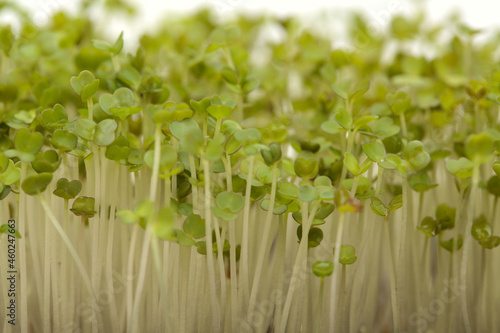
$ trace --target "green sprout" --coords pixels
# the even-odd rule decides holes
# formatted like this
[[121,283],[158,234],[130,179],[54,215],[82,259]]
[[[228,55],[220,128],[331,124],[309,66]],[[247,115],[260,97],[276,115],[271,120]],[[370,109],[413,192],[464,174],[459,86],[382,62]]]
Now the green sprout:
[[[16,28],[0,23],[0,219],[0,242],[8,262],[21,277],[16,283],[16,323],[20,331],[62,332],[70,322],[75,330],[93,332],[133,332],[160,329],[176,332],[345,332],[372,331],[495,332],[500,325],[495,305],[500,295],[498,276],[500,177],[500,78],[496,35],[467,25],[457,15],[435,25],[416,3],[411,17],[401,13],[389,18],[387,34],[375,34],[368,17],[355,11],[351,20],[339,19],[352,49],[339,48],[332,34],[320,33],[294,16],[277,18],[272,15],[236,15],[230,20],[219,20],[207,9],[184,15],[170,15],[165,28],[151,26],[132,46],[126,30],[110,42],[91,13],[103,10],[107,19],[135,12],[124,0],[83,0],[73,13],[58,10],[45,25],[32,26],[28,12],[14,1],[1,2],[0,14],[15,15]],[[106,290],[105,311],[83,311],[78,319],[74,317],[80,303],[102,304],[102,290]],[[458,297],[442,309],[431,299],[445,295]],[[329,15],[315,16],[317,26],[329,26]],[[2,277],[0,289],[11,290],[11,281]],[[430,309],[434,318],[421,320],[423,309]],[[425,56],[414,52],[414,45],[425,45]],[[9,316],[0,320],[0,328],[9,324]],[[7,292],[1,301],[12,304]]]

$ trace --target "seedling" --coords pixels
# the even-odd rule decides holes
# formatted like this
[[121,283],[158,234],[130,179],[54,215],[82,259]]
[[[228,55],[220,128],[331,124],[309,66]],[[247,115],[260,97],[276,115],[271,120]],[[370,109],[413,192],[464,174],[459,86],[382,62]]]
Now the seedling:
[[[388,35],[370,35],[369,22],[359,14],[345,24],[352,45],[369,40],[360,53],[340,49],[328,39],[291,18],[237,16],[228,22],[217,22],[208,10],[167,18],[168,29],[145,31],[132,53],[127,31],[107,42],[90,15],[100,4],[85,0],[75,14],[60,12],[35,30],[27,22],[25,12],[10,2],[0,6],[19,15],[19,30],[0,25],[0,249],[16,243],[16,326],[22,332],[131,332],[164,330],[175,332],[347,332],[370,331],[497,332],[500,320],[495,311],[500,289],[495,279],[499,274],[500,127],[497,109],[500,103],[500,77],[494,38],[474,39],[479,32],[454,18],[435,27],[422,12],[414,18],[397,15],[390,19]],[[447,302],[441,314],[420,320],[421,309],[436,310],[435,298],[446,291],[460,300]],[[0,272],[1,304],[11,304],[10,283],[5,269]],[[426,57],[416,55],[407,48],[418,39],[429,51]],[[111,8],[128,8],[119,1],[107,1],[106,17],[114,17]],[[269,26],[279,29],[280,38],[271,42],[266,39]],[[383,61],[390,45],[397,50],[390,62]],[[0,317],[0,331],[8,331],[8,317]]]

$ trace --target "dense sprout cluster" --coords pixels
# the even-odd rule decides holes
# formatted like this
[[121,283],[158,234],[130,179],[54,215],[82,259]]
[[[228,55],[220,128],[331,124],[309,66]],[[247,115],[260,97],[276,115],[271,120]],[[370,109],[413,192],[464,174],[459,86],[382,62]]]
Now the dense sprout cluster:
[[[35,27],[26,22],[27,14],[17,7],[0,7],[18,12],[21,29],[0,26],[0,203],[2,264],[8,260],[4,244],[17,243],[20,284],[17,299],[20,332],[425,332],[498,332],[500,288],[494,279],[500,274],[498,198],[500,194],[500,73],[497,37],[475,42],[481,33],[452,18],[443,26],[429,24],[424,15],[392,17],[387,34],[371,35],[367,21],[357,14],[345,25],[350,34],[352,49],[332,48],[332,40],[306,28],[296,18],[240,17],[221,24],[208,10],[176,19],[141,37],[137,50],[126,49],[126,32],[107,42],[90,20],[86,1],[79,17],[57,12],[45,27]],[[0,308],[5,309],[8,301],[6,271],[2,268]],[[16,231],[4,223],[14,217],[17,222]],[[279,32],[280,39],[266,38],[270,30]],[[0,319],[3,332],[10,327],[5,316]],[[414,48],[427,50],[425,55],[413,52]],[[361,48],[359,35],[367,37]]]

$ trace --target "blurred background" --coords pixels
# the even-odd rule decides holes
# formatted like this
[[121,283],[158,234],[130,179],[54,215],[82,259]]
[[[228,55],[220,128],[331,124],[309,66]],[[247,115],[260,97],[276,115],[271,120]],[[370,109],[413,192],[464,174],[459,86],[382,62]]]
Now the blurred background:
[[[318,31],[342,34],[342,22],[354,10],[365,14],[374,32],[383,32],[394,15],[416,15],[420,9],[425,11],[429,19],[435,22],[440,22],[451,15],[458,16],[472,28],[479,29],[497,30],[500,26],[498,16],[500,4],[486,0],[464,1],[441,0],[437,1],[393,0],[357,0],[339,1],[319,0],[297,1],[273,0],[185,0],[181,1],[161,0],[83,0],[89,3],[106,2],[111,6],[115,5],[121,8],[122,15],[115,15],[111,18],[97,8],[93,13],[97,21],[101,23],[104,33],[111,37],[124,30],[129,47],[135,46],[141,33],[151,30],[161,22],[168,22],[169,19],[204,8],[212,9],[214,13],[222,19],[229,18],[237,13],[254,14],[266,12],[271,15],[282,16],[293,15],[301,17],[305,24],[314,26]],[[11,1],[29,10],[30,19],[36,27],[45,24],[53,13],[64,9],[76,13],[82,0],[16,0]],[[7,13],[1,13],[0,22],[4,23],[14,19]],[[136,16],[131,16],[131,12],[135,12]],[[0,4],[6,1],[0,0]]]

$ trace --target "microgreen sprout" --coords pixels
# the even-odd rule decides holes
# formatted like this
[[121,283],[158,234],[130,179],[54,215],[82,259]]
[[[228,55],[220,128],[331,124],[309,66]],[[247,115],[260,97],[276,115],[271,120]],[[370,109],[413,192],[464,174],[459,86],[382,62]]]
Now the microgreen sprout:
[[[143,33],[135,51],[126,31],[109,43],[88,14],[100,6],[99,1],[84,1],[76,13],[57,12],[46,26],[31,27],[27,14],[11,2],[0,5],[0,15],[7,9],[19,16],[19,30],[0,23],[0,243],[2,251],[15,243],[19,254],[14,265],[19,277],[15,299],[19,332],[154,332],[351,332],[384,330],[394,332],[498,332],[500,327],[495,305],[500,294],[495,278],[499,273],[500,124],[498,114],[500,99],[497,41],[463,23],[455,16],[446,24],[434,25],[423,12],[415,18],[399,15],[389,18],[388,34],[370,35],[362,53],[336,47],[328,37],[294,19],[239,15],[226,22],[216,20],[209,10],[168,18],[167,27]],[[370,22],[360,14],[345,23],[351,45],[359,45],[361,35],[370,33]],[[3,308],[11,303],[7,270],[1,270],[0,275]],[[106,1],[106,15],[113,18],[113,8],[131,12],[122,0]],[[422,57],[409,50],[413,42],[424,43],[429,55]],[[269,41],[266,33],[270,25],[280,31],[280,39]],[[0,317],[0,331],[8,331],[8,316]],[[14,255],[0,253],[2,265]],[[435,310],[432,321],[422,309]]]

